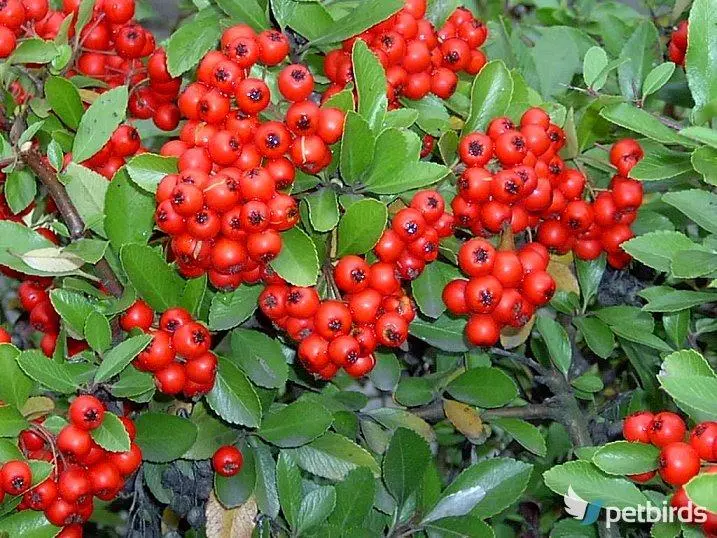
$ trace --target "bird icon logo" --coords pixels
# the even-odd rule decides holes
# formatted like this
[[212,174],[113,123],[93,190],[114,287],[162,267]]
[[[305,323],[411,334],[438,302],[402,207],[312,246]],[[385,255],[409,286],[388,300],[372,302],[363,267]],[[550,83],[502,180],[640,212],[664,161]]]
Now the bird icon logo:
[[569,485],[567,493],[564,495],[565,511],[575,519],[580,520],[582,525],[591,525],[597,520],[602,504],[601,502],[593,503],[589,503],[583,499],[573,490],[572,485]]

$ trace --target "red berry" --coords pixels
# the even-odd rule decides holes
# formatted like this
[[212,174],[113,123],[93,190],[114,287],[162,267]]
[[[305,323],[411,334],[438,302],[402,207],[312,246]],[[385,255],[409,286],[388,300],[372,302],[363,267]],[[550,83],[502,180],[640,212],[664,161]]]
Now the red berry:
[[2,465],[0,469],[0,488],[6,493],[14,496],[22,494],[30,488],[32,480],[32,476],[30,467],[26,462],[17,460],[11,460]]
[[243,457],[241,451],[234,446],[224,445],[217,450],[212,457],[212,465],[216,473],[225,477],[230,477],[235,475],[240,472],[243,462]]
[[697,425],[692,431],[690,437],[690,444],[698,453],[701,459],[708,461],[717,461],[717,455],[715,452],[715,442],[717,439],[717,422],[704,422]]
[[662,479],[667,483],[671,485],[680,486],[686,483],[699,472],[700,466],[700,459],[696,450],[688,444],[683,442],[672,442],[662,447],[659,459],[659,473]]
[[684,422],[680,416],[671,412],[662,412],[655,415],[651,424],[649,432],[649,438],[651,443],[658,447],[663,447],[671,443],[682,441],[686,432],[686,427]]
[[137,300],[124,312],[120,318],[120,324],[123,330],[128,332],[134,328],[138,328],[141,330],[146,332],[152,325],[154,318],[154,313],[147,303],[141,300]]
[[74,399],[69,408],[68,417],[71,423],[80,428],[86,430],[91,430],[95,429],[101,425],[104,418],[105,410],[105,406],[100,400],[93,396],[89,395],[82,395]]
[[650,443],[650,431],[654,417],[654,415],[647,411],[640,411],[630,415],[624,420],[622,429],[624,438],[628,441],[633,442]]

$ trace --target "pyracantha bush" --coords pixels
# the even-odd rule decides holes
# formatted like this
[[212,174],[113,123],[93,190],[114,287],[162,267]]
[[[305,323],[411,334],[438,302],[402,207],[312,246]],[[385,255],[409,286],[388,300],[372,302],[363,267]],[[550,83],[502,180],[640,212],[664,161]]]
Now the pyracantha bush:
[[189,3],[124,0],[0,0],[0,537],[336,536],[516,537],[717,536],[717,418],[715,362],[717,132],[715,127],[717,12],[708,0],[647,3],[643,12],[616,0],[569,3],[452,2],[417,0],[207,0]]

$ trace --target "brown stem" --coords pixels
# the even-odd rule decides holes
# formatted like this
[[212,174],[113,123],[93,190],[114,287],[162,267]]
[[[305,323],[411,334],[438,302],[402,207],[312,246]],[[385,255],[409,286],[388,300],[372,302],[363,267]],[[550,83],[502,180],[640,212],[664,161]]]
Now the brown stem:
[[[65,188],[58,180],[55,172],[43,161],[42,156],[36,149],[29,149],[20,152],[20,158],[36,175],[45,187],[57,206],[63,220],[67,226],[72,240],[80,239],[86,236],[85,225],[80,215],[68,195]],[[107,291],[116,297],[121,297],[124,291],[121,283],[107,262],[104,258],[95,264],[96,271]]]

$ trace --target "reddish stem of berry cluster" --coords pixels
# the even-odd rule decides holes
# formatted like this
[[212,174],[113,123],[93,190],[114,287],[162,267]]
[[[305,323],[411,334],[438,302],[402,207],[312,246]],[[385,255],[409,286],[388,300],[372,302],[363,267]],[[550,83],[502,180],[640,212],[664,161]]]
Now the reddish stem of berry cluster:
[[375,364],[374,350],[380,345],[392,348],[401,346],[407,340],[409,323],[414,319],[416,312],[412,301],[402,288],[401,281],[416,279],[428,264],[436,259],[440,239],[453,233],[452,217],[444,212],[445,204],[440,194],[434,191],[421,191],[414,196],[410,207],[402,209],[393,219],[391,230],[386,230],[374,249],[379,261],[369,265],[362,257],[351,255],[341,258],[333,269],[333,280],[341,297],[331,300],[321,301],[315,288],[293,287],[279,280],[266,287],[259,298],[259,308],[276,326],[287,332],[292,339],[299,342],[298,355],[299,361],[308,371],[329,380],[342,368],[353,377],[362,377],[372,370]]
[[343,42],[342,48],[327,53],[324,62],[324,73],[333,82],[323,96],[324,100],[341,91],[353,79],[352,52],[355,41],[360,39],[366,42],[379,59],[386,72],[389,107],[398,109],[400,96],[418,101],[430,93],[447,100],[455,92],[458,82],[458,73],[465,72],[471,75],[477,74],[486,63],[486,56],[479,48],[486,40],[488,33],[486,25],[465,8],[459,8],[454,11],[440,30],[436,30],[431,22],[425,18],[427,4],[426,0],[405,0],[405,7],[396,14],[362,33]]
[[634,235],[629,226],[635,219],[644,194],[641,183],[626,177],[644,154],[637,141],[624,139],[616,143],[611,150],[609,158],[618,171],[607,192],[601,192],[591,203],[583,199],[587,180],[579,170],[568,168],[558,154],[565,142],[564,133],[541,108],[532,108],[524,113],[518,127],[507,117],[495,118],[489,125],[486,133],[474,132],[461,139],[459,149],[460,160],[468,167],[458,182],[458,194],[451,203],[457,226],[469,229],[475,235],[487,237],[499,233],[508,225],[515,234],[537,227],[537,241],[553,252],[563,254],[572,250],[577,257],[584,260],[595,259],[605,250],[609,264],[617,268],[623,268],[631,259],[619,246]]
[[19,444],[24,455],[30,460],[49,461],[54,467],[50,476],[40,483],[33,486],[31,469],[26,460],[12,460],[5,463],[0,470],[0,503],[5,494],[23,497],[16,510],[29,510],[42,511],[51,523],[64,529],[58,536],[68,538],[82,535],[82,524],[90,518],[94,509],[94,497],[106,502],[115,500],[128,478],[140,467],[142,460],[142,451],[134,442],[136,431],[133,421],[125,416],[119,418],[131,439],[130,450],[126,452],[108,452],[101,447],[92,439],[91,432],[102,425],[106,412],[104,404],[94,396],[82,395],[73,400],[68,411],[69,424],[64,426],[55,437],[38,422],[20,433]]
[[668,59],[678,65],[685,66],[685,59],[688,43],[688,20],[683,20],[678,24],[676,29],[672,32],[668,46],[667,53]]
[[[686,443],[687,427],[683,419],[674,412],[664,411],[654,414],[648,411],[640,411],[627,417],[623,424],[623,436],[627,441],[651,444],[661,449],[658,464],[658,472],[664,483],[677,487],[671,499],[671,505],[676,508],[693,510],[695,506],[689,499],[683,486],[699,473],[717,473],[717,465],[708,465],[702,468],[702,462],[711,463],[717,462],[717,422],[699,422],[689,433],[689,438]],[[705,511],[707,518],[702,527],[706,535],[711,536],[717,533],[717,513]],[[656,475],[655,470],[629,477],[640,484],[649,481]]]
[[337,142],[343,134],[344,114],[336,108],[321,109],[309,99],[314,89],[313,77],[306,67],[296,64],[285,66],[278,78],[278,88],[289,104],[284,121],[261,121],[258,116],[271,104],[271,93],[265,81],[248,76],[251,67],[258,63],[272,67],[284,61],[289,51],[288,40],[282,33],[270,30],[257,34],[245,24],[227,29],[222,37],[222,51],[210,51],[199,64],[198,80],[185,90],[178,101],[181,112],[189,120],[182,129],[179,140],[168,142],[162,149],[162,154],[179,156],[179,174],[169,175],[161,181],[156,194],[158,206],[155,216],[158,227],[172,237],[171,250],[183,275],[193,278],[207,272],[212,285],[221,289],[233,289],[244,283],[256,283],[271,271],[266,265],[280,253],[281,245],[280,232],[293,228],[299,217],[297,202],[282,191],[293,184],[297,167],[314,174],[329,165],[332,157],[329,145]]
[[148,346],[134,359],[133,364],[138,370],[152,373],[159,391],[165,394],[175,395],[181,393],[190,398],[209,392],[214,385],[218,360],[215,354],[210,351],[212,341],[211,334],[205,326],[197,322],[187,310],[179,307],[172,308],[162,313],[155,327],[155,313],[145,302],[138,300],[120,317],[120,326],[127,332],[137,329],[153,336]]

